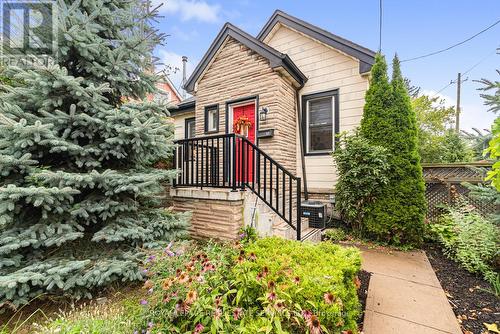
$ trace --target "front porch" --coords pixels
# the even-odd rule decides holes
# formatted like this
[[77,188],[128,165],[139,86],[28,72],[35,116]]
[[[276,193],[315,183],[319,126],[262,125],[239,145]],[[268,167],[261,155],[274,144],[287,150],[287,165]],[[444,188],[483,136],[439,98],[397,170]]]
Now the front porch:
[[254,226],[261,235],[278,235],[289,239],[304,240],[319,240],[321,236],[321,228],[310,228],[307,218],[301,218],[302,206],[301,178],[294,175],[244,136],[233,134],[226,134],[178,140],[174,163],[179,173],[173,184],[171,192],[175,210],[193,212],[191,233],[195,237],[202,238],[237,239],[239,229],[244,226]]

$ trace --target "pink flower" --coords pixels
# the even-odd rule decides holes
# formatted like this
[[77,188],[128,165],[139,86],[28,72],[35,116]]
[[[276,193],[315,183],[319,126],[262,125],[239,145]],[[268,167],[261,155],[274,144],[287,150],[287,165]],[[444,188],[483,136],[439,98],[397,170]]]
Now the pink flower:
[[311,318],[312,314],[311,312],[307,310],[303,310],[302,313],[303,318],[307,321],[306,322]]
[[235,308],[233,312],[233,316],[234,320],[238,320],[240,317],[242,313],[242,309],[240,308]]
[[275,292],[272,292],[268,293],[267,297],[269,301],[272,301],[276,300],[277,297]]
[[255,261],[257,258],[255,253],[251,252],[249,256],[249,260],[251,261]]
[[166,251],[165,249],[165,253],[170,257],[172,257],[176,255],[175,253],[167,249]]
[[220,319],[220,318],[222,314],[222,310],[220,308],[216,308],[215,312],[214,313],[214,318],[216,319]]
[[187,303],[179,299],[175,306],[175,308],[177,312],[185,314],[186,313],[189,311],[190,307]]
[[332,304],[334,302],[335,298],[333,294],[331,293],[325,293],[324,296],[324,300],[326,304]]
[[308,321],[306,321],[307,326],[308,324],[310,334],[321,334],[322,332],[320,323],[319,318],[315,315],[311,315],[311,316]]
[[198,323],[195,327],[194,332],[193,330],[193,334],[198,334],[202,333],[203,329],[204,331],[204,326],[200,323]]
[[300,277],[296,276],[295,276],[293,280],[294,283],[298,285],[300,282]]
[[263,274],[259,272],[256,277],[256,280],[259,281],[263,278]]
[[285,306],[283,302],[277,302],[274,306],[277,311],[281,311],[283,310]]
[[144,299],[143,298],[140,302],[141,305],[147,305],[148,303],[148,301]]

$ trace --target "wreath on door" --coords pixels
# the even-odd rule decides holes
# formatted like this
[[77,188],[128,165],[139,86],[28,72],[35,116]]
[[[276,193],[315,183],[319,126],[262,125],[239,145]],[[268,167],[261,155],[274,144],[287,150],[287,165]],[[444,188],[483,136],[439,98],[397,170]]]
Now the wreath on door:
[[247,135],[248,134],[248,130],[251,128],[252,124],[249,118],[245,115],[240,115],[233,123],[233,132],[236,133],[243,135]]

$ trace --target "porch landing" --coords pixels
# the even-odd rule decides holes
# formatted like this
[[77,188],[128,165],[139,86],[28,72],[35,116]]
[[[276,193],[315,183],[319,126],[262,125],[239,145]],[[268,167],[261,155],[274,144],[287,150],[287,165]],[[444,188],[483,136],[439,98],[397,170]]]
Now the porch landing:
[[362,266],[364,270],[372,273],[368,290],[364,320],[363,334],[397,334],[401,333],[412,334],[458,334],[462,333],[457,321],[444,292],[427,258],[425,252],[421,251],[403,252],[371,249],[364,247],[359,247],[362,252]]

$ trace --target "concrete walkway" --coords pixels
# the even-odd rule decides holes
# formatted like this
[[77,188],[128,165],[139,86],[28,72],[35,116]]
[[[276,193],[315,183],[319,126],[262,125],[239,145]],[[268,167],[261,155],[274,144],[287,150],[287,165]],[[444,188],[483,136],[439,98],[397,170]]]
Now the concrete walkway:
[[372,274],[369,285],[364,322],[363,334],[441,334],[445,333],[458,334],[462,333],[454,314],[443,290],[426,256],[423,251],[403,252],[370,249],[361,247],[362,253],[362,268]]

